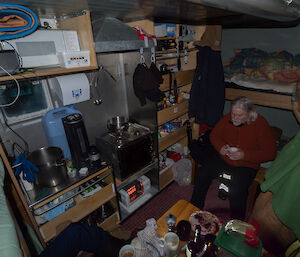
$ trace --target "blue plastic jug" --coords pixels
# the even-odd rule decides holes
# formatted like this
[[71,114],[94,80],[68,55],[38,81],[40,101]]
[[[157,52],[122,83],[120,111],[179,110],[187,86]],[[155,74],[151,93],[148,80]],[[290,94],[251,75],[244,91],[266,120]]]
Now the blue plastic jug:
[[63,151],[65,159],[66,158],[70,160],[72,159],[64,128],[63,126],[62,119],[63,118],[71,114],[78,113],[82,115],[83,114],[79,111],[70,107],[62,107],[60,108],[54,109],[49,111],[43,116],[42,120],[42,124],[48,143],[49,146],[55,146],[60,147]]

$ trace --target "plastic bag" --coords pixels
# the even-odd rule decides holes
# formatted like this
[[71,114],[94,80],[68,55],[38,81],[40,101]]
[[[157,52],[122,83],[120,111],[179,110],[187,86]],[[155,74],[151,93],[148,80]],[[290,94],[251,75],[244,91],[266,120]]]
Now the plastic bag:
[[192,169],[192,164],[191,160],[187,159],[181,159],[173,165],[173,176],[175,181],[181,186],[186,186],[190,184],[191,183]]

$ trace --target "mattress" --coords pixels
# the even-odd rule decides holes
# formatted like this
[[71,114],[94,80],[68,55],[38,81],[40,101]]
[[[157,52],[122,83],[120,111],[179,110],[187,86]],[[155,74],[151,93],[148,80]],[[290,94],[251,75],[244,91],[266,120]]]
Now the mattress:
[[226,87],[230,87],[242,89],[248,89],[257,90],[265,92],[282,94],[287,95],[291,95],[295,92],[297,83],[279,82],[267,79],[262,77],[256,78],[241,73],[239,74],[235,74],[232,76],[225,76]]

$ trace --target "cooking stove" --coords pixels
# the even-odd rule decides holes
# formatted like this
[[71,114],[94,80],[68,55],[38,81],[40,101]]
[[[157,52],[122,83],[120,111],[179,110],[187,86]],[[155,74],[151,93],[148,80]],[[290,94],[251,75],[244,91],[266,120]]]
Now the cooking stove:
[[136,123],[128,123],[128,127],[124,130],[116,132],[109,132],[103,136],[96,139],[96,145],[99,150],[101,156],[113,166],[115,176],[121,180],[123,180],[138,171],[152,162],[154,158],[153,141],[154,143],[153,134],[150,129],[146,127]]
[[129,144],[134,141],[141,137],[143,137],[150,134],[151,132],[149,128],[143,126],[136,123],[128,123],[128,127],[126,131],[121,130],[117,132],[109,132],[106,136],[102,137],[111,143],[114,144],[120,148],[124,145]]

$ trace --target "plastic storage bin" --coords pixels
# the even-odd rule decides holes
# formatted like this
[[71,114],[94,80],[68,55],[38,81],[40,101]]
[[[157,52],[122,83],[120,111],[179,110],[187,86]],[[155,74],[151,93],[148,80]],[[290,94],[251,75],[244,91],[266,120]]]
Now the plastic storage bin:
[[68,107],[63,107],[55,109],[49,111],[44,115],[42,119],[42,123],[44,130],[48,143],[49,146],[55,146],[60,147],[63,151],[65,159],[66,158],[70,160],[72,159],[64,128],[63,126],[62,119],[63,118],[71,114],[78,113],[82,115],[81,112],[75,109]]
[[173,165],[173,176],[175,181],[181,186],[186,186],[190,184],[191,183],[192,169],[192,164],[191,160],[187,159],[181,159]]

